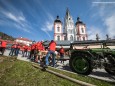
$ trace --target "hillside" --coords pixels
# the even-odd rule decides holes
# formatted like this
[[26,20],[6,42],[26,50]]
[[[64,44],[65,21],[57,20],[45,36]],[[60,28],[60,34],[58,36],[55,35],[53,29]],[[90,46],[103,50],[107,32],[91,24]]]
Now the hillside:
[[12,41],[16,39],[14,38],[13,37],[6,34],[2,32],[0,32],[0,38],[6,40],[11,40]]

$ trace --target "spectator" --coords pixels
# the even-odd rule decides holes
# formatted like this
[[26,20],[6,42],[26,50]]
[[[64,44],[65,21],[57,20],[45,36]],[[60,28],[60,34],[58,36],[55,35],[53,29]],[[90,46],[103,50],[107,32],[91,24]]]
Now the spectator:
[[1,41],[1,46],[0,47],[2,48],[0,49],[2,54],[3,55],[6,48],[7,42],[5,41]]
[[13,55],[15,52],[16,44],[15,43],[11,46],[11,50],[9,54],[10,56],[14,56]]
[[23,56],[23,57],[27,57],[28,51],[28,46],[26,45],[22,47],[24,48],[24,49]]
[[34,42],[31,46],[31,49],[29,59],[36,61],[35,60],[35,52],[36,44]]
[[28,58],[30,56],[31,46],[28,46]]
[[17,44],[15,52],[15,55],[18,56],[20,50],[20,46],[21,45]]
[[61,60],[61,64],[63,62],[64,64],[63,58],[64,60],[64,54],[65,52],[63,47],[62,45],[59,51],[60,56]]

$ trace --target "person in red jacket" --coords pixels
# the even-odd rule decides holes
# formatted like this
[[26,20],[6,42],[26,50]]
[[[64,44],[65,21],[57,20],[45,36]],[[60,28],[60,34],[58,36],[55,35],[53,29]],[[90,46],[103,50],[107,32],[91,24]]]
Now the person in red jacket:
[[[62,45],[59,51],[60,57],[62,59],[64,58],[64,54],[65,52],[63,47]],[[62,60],[61,61],[62,64]],[[64,61],[63,62],[64,64]]]
[[56,43],[55,41],[51,40],[51,42],[49,44],[49,49],[45,59],[45,63],[46,62],[44,66],[46,69],[48,67],[49,63],[48,59],[49,59],[51,53],[52,55],[52,64],[53,62],[52,66],[55,67],[55,55]]
[[23,57],[27,57],[28,51],[28,46],[26,45],[23,47],[24,49]]
[[11,46],[11,50],[9,54],[11,56],[15,55],[16,43],[15,43]]
[[[44,50],[43,41],[39,42],[36,43],[36,60],[35,61],[38,62],[39,61],[40,62],[42,57],[42,51]],[[40,60],[40,61],[39,61]]]
[[6,48],[7,42],[5,41],[1,41],[1,51],[2,55],[3,55]]
[[21,47],[19,43],[16,45],[15,54],[15,56],[18,56],[19,52]]

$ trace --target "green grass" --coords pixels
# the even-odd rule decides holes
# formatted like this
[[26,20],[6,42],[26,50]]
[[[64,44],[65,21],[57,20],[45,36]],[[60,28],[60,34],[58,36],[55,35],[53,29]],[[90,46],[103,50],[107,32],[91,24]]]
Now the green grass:
[[[69,81],[65,79],[63,79],[47,72],[42,71],[39,69],[34,68],[31,63],[17,60],[15,62],[15,58],[4,57],[0,57],[1,58],[4,60],[1,62],[0,63],[0,86],[79,86],[79,85]],[[89,83],[99,86],[112,86],[115,85],[104,81],[102,81],[92,78],[91,77],[77,74],[73,74],[68,72],[62,71],[52,68],[49,67],[48,69],[49,69],[62,74],[65,75],[66,75],[75,79],[83,81]]]
[[60,78],[54,75],[47,72],[42,71],[39,69],[34,68],[31,63],[17,60],[15,62],[14,59],[10,58],[4,57],[6,59],[2,60],[4,61],[0,63],[0,86],[80,86],[76,84],[67,80]]
[[93,84],[97,86],[113,86],[115,83],[114,84],[112,83],[108,83],[110,82],[103,81],[96,79],[93,78],[88,76],[82,75],[76,73],[76,74],[71,73],[59,70],[49,67],[48,69],[49,69],[62,74],[65,75],[66,75],[75,79],[83,81],[89,83]]

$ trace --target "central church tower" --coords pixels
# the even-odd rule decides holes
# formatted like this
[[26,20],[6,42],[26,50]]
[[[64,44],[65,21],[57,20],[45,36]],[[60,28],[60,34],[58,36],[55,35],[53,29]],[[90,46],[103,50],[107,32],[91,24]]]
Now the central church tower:
[[[54,40],[57,41],[66,41],[64,40],[71,41],[83,41],[88,40],[88,37],[86,31],[86,25],[81,21],[79,17],[78,17],[76,22],[74,26],[74,20],[73,22],[72,16],[71,16],[69,11],[67,7],[66,14],[64,20],[64,24],[62,22],[59,18],[59,16],[57,16],[56,20],[54,22]],[[61,25],[63,24],[64,26]]]
[[74,29],[75,31],[74,27],[74,23],[71,15],[70,14],[69,10],[68,9],[67,7],[65,18],[64,21],[64,32],[66,35],[66,40],[73,41],[74,41],[74,31],[75,33]]

